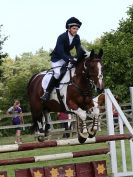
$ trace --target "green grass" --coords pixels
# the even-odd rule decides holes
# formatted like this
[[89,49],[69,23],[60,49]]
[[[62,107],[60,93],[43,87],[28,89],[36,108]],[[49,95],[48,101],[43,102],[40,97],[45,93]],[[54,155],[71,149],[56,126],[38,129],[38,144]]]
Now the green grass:
[[[104,148],[108,147],[108,143],[99,143],[97,144],[88,144],[73,146],[55,147],[38,149],[29,151],[22,151],[16,152],[2,153],[0,157],[0,159],[8,159],[24,157],[30,157],[38,155],[53,154],[57,153],[70,152],[78,151],[95,149]],[[72,159],[53,160],[53,161],[40,162],[34,163],[13,165],[3,166],[0,167],[0,171],[6,170],[7,172],[8,170],[8,176],[10,177],[14,177],[14,170],[18,169],[38,167],[56,165],[73,163],[84,162],[92,161],[97,160],[106,160],[108,169],[108,177],[112,176],[111,175],[110,172],[111,174],[110,156],[108,155],[95,155],[97,156],[84,157]],[[0,139],[0,143],[3,144],[13,144],[14,142],[14,137],[1,137]],[[23,135],[22,138],[24,142],[31,142],[35,141],[34,136],[32,135]],[[120,143],[117,143],[118,159],[121,163],[120,148]],[[128,148],[127,153],[128,160],[129,158],[130,160],[129,155],[130,157],[129,150],[129,145],[127,141],[126,143],[126,147]],[[128,161],[128,166],[129,170],[131,168],[130,163],[130,161]],[[118,166],[121,171],[121,165],[119,162]],[[102,133],[105,134],[106,132]]]

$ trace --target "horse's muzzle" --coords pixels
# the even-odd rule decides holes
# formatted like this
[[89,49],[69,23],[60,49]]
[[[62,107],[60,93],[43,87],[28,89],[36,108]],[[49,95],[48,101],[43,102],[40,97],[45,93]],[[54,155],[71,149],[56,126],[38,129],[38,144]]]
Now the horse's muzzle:
[[101,81],[97,83],[97,92],[102,93],[104,90],[104,84],[103,80],[99,80]]
[[102,88],[103,89],[97,88],[97,93],[100,94],[104,92],[104,89]]

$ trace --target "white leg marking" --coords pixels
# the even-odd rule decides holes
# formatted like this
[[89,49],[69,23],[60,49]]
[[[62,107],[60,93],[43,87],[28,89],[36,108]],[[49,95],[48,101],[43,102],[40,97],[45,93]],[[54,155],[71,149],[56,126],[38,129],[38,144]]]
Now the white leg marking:
[[42,123],[38,121],[37,121],[39,129],[43,128],[42,127]]
[[96,130],[94,131],[98,130],[98,126],[99,118],[99,114],[100,112],[98,107],[93,107],[93,113],[95,121],[94,120],[94,125],[93,130]]
[[84,136],[88,137],[88,131],[86,126],[86,122],[85,121],[87,116],[86,111],[85,111],[80,108],[76,109],[78,110],[73,110],[74,113],[78,115],[83,122],[82,127],[83,125],[82,129],[83,127],[83,132],[81,132],[85,135]]
[[76,109],[78,110],[73,110],[74,113],[78,115],[81,119],[83,121],[85,121],[87,116],[86,113],[86,111],[85,111],[80,108]]

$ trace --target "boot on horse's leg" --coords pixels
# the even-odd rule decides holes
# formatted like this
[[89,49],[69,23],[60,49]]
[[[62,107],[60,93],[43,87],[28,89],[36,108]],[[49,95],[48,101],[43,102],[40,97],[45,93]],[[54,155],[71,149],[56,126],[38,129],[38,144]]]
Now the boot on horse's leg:
[[57,83],[58,80],[53,76],[51,78],[51,80],[50,80],[45,93],[40,97],[43,101],[48,101],[50,99],[50,95],[52,91]]

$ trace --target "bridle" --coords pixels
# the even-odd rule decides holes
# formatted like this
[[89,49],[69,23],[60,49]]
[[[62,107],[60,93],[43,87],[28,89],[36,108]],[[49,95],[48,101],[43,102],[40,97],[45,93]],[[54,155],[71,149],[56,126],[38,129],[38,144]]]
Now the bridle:
[[[84,63],[84,68],[83,72],[85,73],[88,80],[93,83],[93,87],[94,85],[96,88],[97,84],[95,84],[93,80],[92,81],[91,76],[95,75],[91,73],[90,73],[88,68],[86,64],[87,60],[85,60]],[[98,80],[99,82],[101,80],[102,82],[103,77],[102,70],[101,68],[101,72],[99,72],[97,76],[95,76]],[[101,66],[101,59],[94,59],[89,62],[97,62],[98,63],[99,62]]]
[[[83,67],[82,74],[84,74],[86,79],[87,87],[86,89],[82,89],[79,85],[74,82],[74,80],[71,81],[71,83],[76,89],[77,87],[77,89],[80,93],[81,94],[84,96],[88,96],[92,95],[93,90],[96,90],[96,86],[94,82],[91,78],[91,77],[93,74],[89,72],[86,62],[90,59],[86,59],[83,63]],[[100,59],[95,59],[90,62],[97,62],[95,61],[99,62],[98,61],[100,62]],[[103,77],[101,73],[100,77],[99,75],[97,76],[98,78],[99,79]]]

